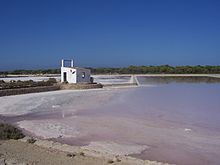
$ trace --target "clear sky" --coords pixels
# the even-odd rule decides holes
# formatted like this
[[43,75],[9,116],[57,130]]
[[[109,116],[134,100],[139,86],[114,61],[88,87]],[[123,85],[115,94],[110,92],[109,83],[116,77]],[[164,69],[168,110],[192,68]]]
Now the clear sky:
[[163,64],[176,65],[220,65],[220,0],[112,0],[26,0],[0,0],[0,70],[17,69],[28,69],[55,68],[60,66],[60,60],[63,58],[74,58],[78,66],[105,67],[118,67],[132,65],[159,65]]

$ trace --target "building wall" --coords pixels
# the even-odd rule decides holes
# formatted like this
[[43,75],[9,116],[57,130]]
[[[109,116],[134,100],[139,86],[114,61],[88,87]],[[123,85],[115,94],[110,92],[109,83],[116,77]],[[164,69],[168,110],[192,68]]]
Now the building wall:
[[64,72],[66,72],[67,80],[68,83],[76,83],[77,82],[76,77],[77,77],[76,74],[76,69],[72,68],[65,67],[61,67],[61,82],[64,82]]
[[91,74],[89,69],[79,68],[73,68],[65,67],[61,67],[61,82],[64,82],[64,72],[66,72],[67,80],[68,83],[89,83],[90,81],[90,74]]
[[81,68],[77,68],[76,70],[77,74],[77,83],[87,83],[85,82],[89,83],[90,81],[90,73],[91,75],[90,70]]

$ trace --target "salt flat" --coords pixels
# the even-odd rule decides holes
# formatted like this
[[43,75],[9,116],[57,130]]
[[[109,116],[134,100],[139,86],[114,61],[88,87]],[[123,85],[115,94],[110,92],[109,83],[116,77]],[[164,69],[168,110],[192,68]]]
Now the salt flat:
[[220,88],[219,84],[186,84],[168,84],[162,85],[132,88],[110,88],[75,91],[68,90],[51,92],[40,93],[3,97],[0,98],[0,113],[7,117],[3,119],[16,124],[32,135],[45,139],[52,139],[64,143],[81,146],[86,149],[115,154],[122,155],[131,155],[140,158],[180,164],[219,164],[220,142],[220,138],[219,108]]

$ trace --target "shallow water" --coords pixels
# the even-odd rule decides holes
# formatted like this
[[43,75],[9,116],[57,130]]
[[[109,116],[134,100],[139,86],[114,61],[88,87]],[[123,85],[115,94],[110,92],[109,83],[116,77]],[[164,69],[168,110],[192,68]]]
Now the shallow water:
[[[171,83],[158,85],[154,87],[143,87],[135,88],[123,93],[117,98],[118,102],[102,108],[79,112],[78,115],[94,119],[94,120],[105,119],[107,123],[112,119],[112,124],[105,124],[111,133],[106,130],[101,133],[97,132],[90,132],[88,138],[84,137],[80,139],[88,143],[90,141],[115,141],[119,143],[124,142],[122,143],[147,145],[149,147],[140,154],[133,154],[133,156],[141,158],[179,164],[189,165],[202,164],[220,164],[219,155],[220,157],[220,84],[194,83]],[[100,121],[99,123],[104,124],[105,122]]]
[[[22,110],[33,101],[32,106],[28,108],[29,113],[18,116],[10,116],[3,119],[13,122],[27,121],[23,125],[27,130],[38,135],[49,132],[49,136],[62,134],[62,137],[55,140],[70,144],[82,146],[87,146],[94,142],[100,147],[108,148],[111,144],[116,147],[121,147],[133,156],[144,159],[154,160],[183,165],[201,165],[209,164],[220,165],[220,147],[220,83],[207,83],[207,79],[192,81],[192,79],[181,81],[175,79],[169,80],[163,78],[162,82],[157,79],[153,79],[142,78],[141,84],[154,84],[154,86],[146,86],[121,90],[114,89],[117,93],[111,90],[87,91],[82,94],[81,92],[76,93],[71,91],[51,92],[48,94],[34,94],[26,98],[27,95],[17,96],[20,100],[16,108]],[[5,106],[14,112],[13,106],[10,104]],[[41,99],[39,106],[36,102]],[[5,102],[6,97],[1,101]],[[93,147],[97,149],[97,146],[90,146]]]
[[115,75],[92,75],[93,79],[94,77],[94,82],[104,84],[102,85],[116,84],[120,84],[129,83],[130,77],[131,76],[121,76],[117,75],[119,76]]
[[138,79],[141,84],[162,84],[179,83],[197,83],[195,84],[202,83],[220,83],[220,78],[208,76],[186,76],[182,75],[178,76],[153,76],[147,75],[149,76],[138,76]]

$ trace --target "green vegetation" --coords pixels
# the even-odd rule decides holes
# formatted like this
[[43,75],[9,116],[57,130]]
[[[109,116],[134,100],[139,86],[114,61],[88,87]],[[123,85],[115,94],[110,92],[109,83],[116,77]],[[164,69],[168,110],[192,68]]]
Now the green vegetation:
[[24,81],[19,80],[17,81],[4,82],[2,79],[0,82],[0,90],[6,89],[10,89],[25,88],[33,87],[46,86],[51,86],[56,83],[56,79],[54,78],[50,78],[46,81],[40,81],[36,82],[32,80]]
[[38,70],[21,70],[5,71],[0,71],[0,75],[9,75],[7,74],[20,75],[35,74],[58,74],[60,73],[60,69],[42,69]]
[[24,134],[18,129],[8,124],[6,124],[0,123],[0,140],[15,139],[19,139],[24,137]]
[[[92,70],[92,74],[162,74],[160,73],[169,74],[220,74],[220,66],[203,66],[199,65],[195,66],[176,66],[163,65],[159,66],[132,66],[120,68],[87,68]],[[20,70],[0,72],[0,75],[3,77],[8,75],[9,74],[18,75],[37,74],[60,74],[60,69],[48,69],[46,70]]]
[[201,65],[195,66],[177,66],[175,67],[167,65],[162,65],[160,66],[131,66],[124,68],[99,68],[91,69],[92,71],[92,73],[99,74],[107,74],[111,73],[112,74],[116,73],[121,74],[220,74],[220,66],[199,66]]

